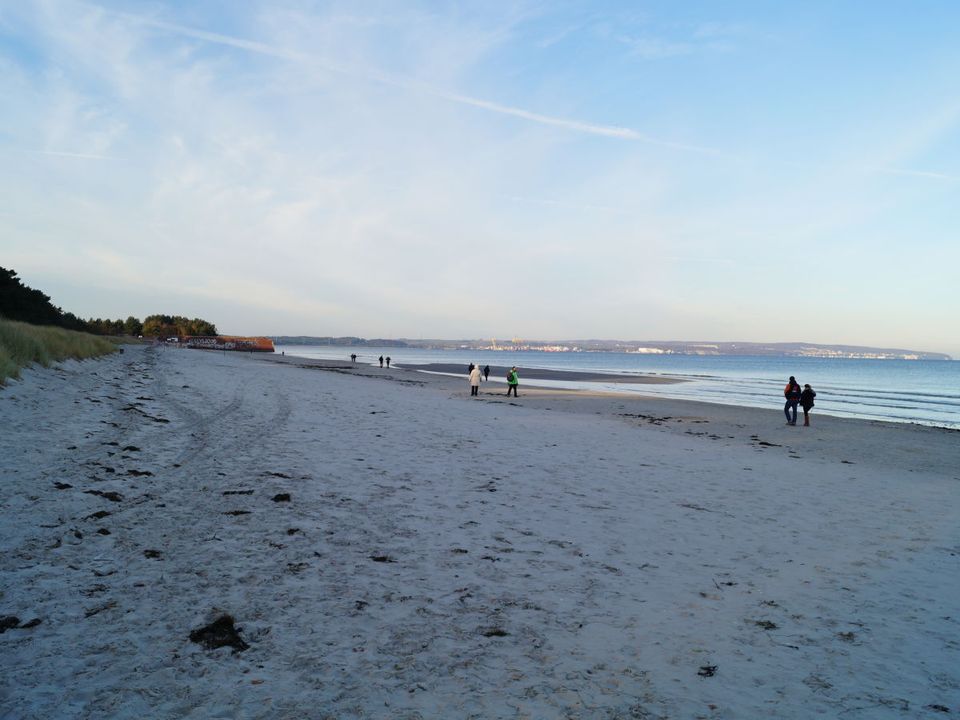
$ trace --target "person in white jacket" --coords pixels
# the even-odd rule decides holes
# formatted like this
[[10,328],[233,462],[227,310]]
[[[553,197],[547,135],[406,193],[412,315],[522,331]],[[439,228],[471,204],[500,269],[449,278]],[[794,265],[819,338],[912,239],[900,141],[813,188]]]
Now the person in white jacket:
[[479,387],[482,376],[482,372],[478,365],[474,365],[472,370],[470,372],[469,378],[471,390],[471,396],[478,396],[479,392]]

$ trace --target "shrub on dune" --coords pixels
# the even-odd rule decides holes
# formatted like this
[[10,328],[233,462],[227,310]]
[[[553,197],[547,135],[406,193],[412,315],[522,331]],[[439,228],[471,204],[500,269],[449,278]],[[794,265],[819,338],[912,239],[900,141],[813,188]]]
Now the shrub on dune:
[[88,334],[50,326],[36,326],[25,323],[0,319],[0,384],[8,378],[18,378],[20,369],[35,363],[47,367],[52,363],[68,359],[80,360],[100,356],[115,351],[116,347],[113,343],[106,339]]

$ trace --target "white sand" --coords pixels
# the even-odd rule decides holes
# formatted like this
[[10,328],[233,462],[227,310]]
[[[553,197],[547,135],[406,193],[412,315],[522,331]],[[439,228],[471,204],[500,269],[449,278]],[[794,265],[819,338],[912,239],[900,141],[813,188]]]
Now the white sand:
[[[775,397],[770,412],[658,400],[525,391],[514,405],[482,388],[480,400],[468,398],[468,383],[396,370],[321,371],[240,354],[133,348],[120,357],[26,373],[24,380],[0,391],[1,524],[0,615],[41,623],[0,633],[0,718],[887,718],[955,716],[960,704],[960,433],[814,416],[813,428],[785,427]],[[223,612],[233,614],[249,650],[208,650],[189,640],[190,633]],[[88,491],[120,493],[117,503]]]

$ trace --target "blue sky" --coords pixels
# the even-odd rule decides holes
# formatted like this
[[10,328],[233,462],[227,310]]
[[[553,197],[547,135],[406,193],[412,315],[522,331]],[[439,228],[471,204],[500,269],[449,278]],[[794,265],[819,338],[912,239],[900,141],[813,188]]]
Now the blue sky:
[[0,5],[0,261],[82,317],[165,312],[210,318],[223,332],[411,337],[484,337],[795,341],[905,347],[960,354],[958,271],[960,260],[960,5],[954,2],[471,2],[85,2],[44,0]]

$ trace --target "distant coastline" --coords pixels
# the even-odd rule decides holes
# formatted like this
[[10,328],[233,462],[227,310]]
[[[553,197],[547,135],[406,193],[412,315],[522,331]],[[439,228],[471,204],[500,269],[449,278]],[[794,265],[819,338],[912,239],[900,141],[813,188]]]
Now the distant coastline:
[[806,343],[707,342],[679,341],[561,340],[540,341],[514,338],[509,340],[485,339],[455,340],[433,339],[367,339],[359,337],[269,336],[278,345],[302,345],[417,348],[421,349],[562,352],[610,352],[660,355],[805,357],[849,359],[900,360],[933,360],[952,361],[952,356],[943,353],[897,348],[881,348],[865,346]]

